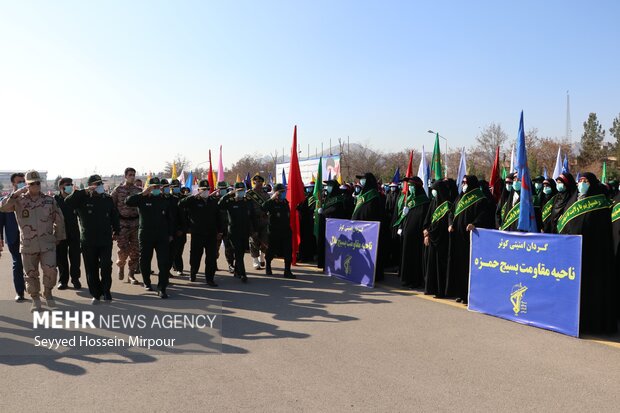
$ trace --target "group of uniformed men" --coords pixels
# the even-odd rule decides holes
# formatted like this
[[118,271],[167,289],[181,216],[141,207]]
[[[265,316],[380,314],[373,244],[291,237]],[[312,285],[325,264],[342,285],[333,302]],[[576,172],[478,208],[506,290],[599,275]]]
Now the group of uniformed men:
[[[59,193],[52,197],[41,192],[41,178],[38,172],[15,173],[10,177],[14,191],[0,201],[0,234],[7,233],[7,243],[13,259],[13,274],[17,301],[24,301],[24,291],[32,297],[32,311],[42,310],[41,294],[49,308],[55,306],[52,290],[57,285],[57,289],[66,290],[70,281],[75,289],[81,289],[80,258],[84,261],[87,282],[92,304],[112,300],[112,246],[115,239],[118,247],[117,267],[119,279],[138,285],[137,274],[141,274],[143,287],[148,291],[154,291],[151,281],[151,261],[155,252],[158,270],[157,296],[168,298],[167,288],[172,269],[181,276],[184,268],[182,256],[188,232],[190,236],[190,281],[195,282],[203,254],[206,254],[204,274],[207,286],[218,287],[214,279],[220,247],[223,242],[229,272],[244,282],[248,280],[244,264],[246,250],[250,250],[255,269],[265,269],[267,275],[272,275],[271,261],[276,257],[285,258],[284,278],[295,278],[291,271],[291,244],[290,211],[284,185],[277,183],[269,193],[264,186],[264,178],[257,173],[252,179],[253,187],[248,190],[242,181],[231,187],[225,182],[217,182],[217,188],[211,188],[208,180],[200,180],[197,194],[192,195],[175,179],[150,178],[144,188],[137,185],[135,168],[125,168],[124,182],[108,194],[100,175],[89,176],[86,189],[75,189],[71,178],[61,178],[58,184]],[[43,294],[40,287],[39,266],[43,274]],[[4,245],[4,234],[0,244],[0,252]]]

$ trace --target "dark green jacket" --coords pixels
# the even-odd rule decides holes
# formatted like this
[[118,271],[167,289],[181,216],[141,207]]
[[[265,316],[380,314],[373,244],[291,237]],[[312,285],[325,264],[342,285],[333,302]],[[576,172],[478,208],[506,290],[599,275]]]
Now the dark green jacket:
[[64,198],[60,195],[55,195],[54,198],[58,206],[62,211],[65,223],[66,239],[68,241],[79,241],[80,237],[80,231],[78,223],[78,218],[77,213],[74,208],[73,208],[66,203]]
[[143,195],[143,192],[129,196],[125,202],[128,206],[137,207],[139,211],[139,239],[155,239],[173,237],[176,225],[176,219],[174,215],[175,208],[171,207],[171,203],[169,199],[164,196]]
[[179,206],[184,212],[187,218],[189,231],[193,234],[208,235],[215,235],[222,232],[221,230],[220,213],[218,205],[218,199],[213,196],[204,199],[197,196],[189,196],[180,201]]
[[269,199],[263,204],[262,209],[268,214],[269,222],[269,232],[275,235],[280,233],[290,237],[291,228],[290,225],[290,208],[287,200],[277,200]]
[[119,215],[112,199],[108,194],[90,194],[83,190],[76,190],[65,199],[65,203],[76,211],[79,217],[81,225],[80,241],[83,246],[108,246],[112,244],[112,234],[119,234],[120,228]]

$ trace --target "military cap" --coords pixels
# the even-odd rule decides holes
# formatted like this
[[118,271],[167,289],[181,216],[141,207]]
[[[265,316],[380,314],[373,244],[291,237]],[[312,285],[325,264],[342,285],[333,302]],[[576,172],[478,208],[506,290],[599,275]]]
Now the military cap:
[[95,184],[99,184],[104,182],[101,177],[100,175],[95,175],[97,174],[89,176],[87,183],[89,186]]
[[234,186],[235,191],[236,190],[241,189],[246,189],[246,187],[244,183],[242,182],[236,182]]
[[201,180],[199,182],[198,188],[201,189],[210,189],[209,181],[205,179]]
[[26,183],[31,184],[29,183],[37,182],[41,182],[41,178],[39,173],[38,172],[34,170],[31,170],[26,172],[25,177]]
[[73,182],[71,178],[67,177],[63,177],[65,178],[61,178],[58,183],[58,187],[61,187],[65,185],[72,185]]
[[223,181],[219,181],[217,184],[217,188],[220,189],[224,189],[228,188],[228,186],[227,182]]
[[256,181],[260,180],[262,182],[266,181],[265,180],[259,173],[257,173],[252,177],[252,181]]
[[161,185],[160,180],[158,177],[153,177],[148,180],[147,185],[150,186]]

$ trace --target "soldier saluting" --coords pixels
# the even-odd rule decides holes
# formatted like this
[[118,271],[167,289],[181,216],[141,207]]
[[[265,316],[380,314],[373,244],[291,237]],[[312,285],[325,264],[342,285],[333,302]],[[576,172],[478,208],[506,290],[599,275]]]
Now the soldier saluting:
[[146,291],[153,291],[151,284],[151,261],[155,249],[159,273],[158,294],[161,298],[168,298],[166,291],[169,281],[169,254],[170,250],[169,245],[173,238],[175,225],[175,217],[169,200],[161,194],[161,184],[159,178],[155,177],[148,180],[146,189],[140,193],[129,196],[126,201],[127,206],[137,207],[139,212],[139,231],[138,235],[140,248],[140,267]]
[[291,271],[292,249],[292,233],[290,225],[290,207],[286,197],[286,189],[283,184],[277,183],[274,188],[275,192],[269,200],[265,201],[262,208],[268,215],[269,221],[269,232],[268,247],[266,255],[266,275],[272,275],[271,263],[274,257],[279,256],[283,258],[285,263],[284,278],[295,278]]
[[25,177],[27,185],[15,191],[0,202],[0,212],[15,212],[16,218],[20,231],[20,251],[22,258],[25,276],[26,290],[31,296],[33,301],[31,311],[41,311],[40,291],[39,265],[43,273],[44,297],[48,307],[55,307],[52,290],[57,280],[56,255],[56,244],[66,238],[65,234],[64,217],[54,198],[41,192],[41,177],[37,171],[32,170],[27,172]]
[[92,297],[92,304],[98,304],[102,295],[106,302],[112,301],[111,289],[112,281],[112,251],[113,239],[117,237],[120,231],[119,215],[112,198],[106,194],[101,176],[92,174],[87,181],[88,187],[84,190],[73,191],[65,200],[68,206],[76,211],[81,223],[80,241],[86,272],[89,291]]

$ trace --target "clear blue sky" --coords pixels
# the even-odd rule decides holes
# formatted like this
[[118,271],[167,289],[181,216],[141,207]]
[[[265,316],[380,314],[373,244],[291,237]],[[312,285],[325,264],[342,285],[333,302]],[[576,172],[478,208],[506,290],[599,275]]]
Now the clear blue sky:
[[294,123],[299,126],[299,140],[304,152],[342,136],[386,150],[433,145],[428,129],[436,129],[449,139],[449,147],[470,146],[480,129],[491,122],[500,122],[512,137],[516,136],[520,109],[524,109],[526,128],[537,127],[541,136],[564,136],[566,90],[570,90],[573,139],[578,139],[588,112],[596,111],[606,130],[620,110],[619,54],[620,28],[620,2],[614,1],[315,1],[4,1],[0,1],[0,132],[3,154],[0,169],[36,167],[49,170],[51,175],[83,176],[92,172],[118,173],[129,164],[143,170],[158,170],[178,152],[195,164],[207,160],[207,151],[223,144],[226,166],[245,154],[289,151]]

